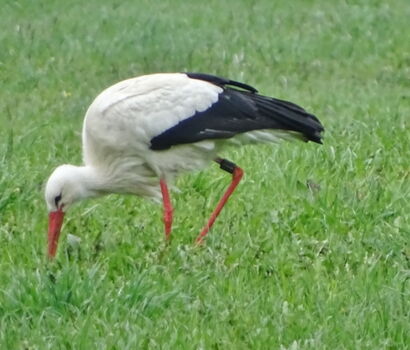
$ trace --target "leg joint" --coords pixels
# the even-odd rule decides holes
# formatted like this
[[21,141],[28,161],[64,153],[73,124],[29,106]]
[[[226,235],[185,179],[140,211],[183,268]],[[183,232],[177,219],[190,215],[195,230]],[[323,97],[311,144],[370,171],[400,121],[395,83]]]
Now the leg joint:
[[220,158],[216,160],[220,165],[220,167],[221,169],[230,173],[233,174],[237,166],[236,164],[230,161],[225,159],[220,159]]

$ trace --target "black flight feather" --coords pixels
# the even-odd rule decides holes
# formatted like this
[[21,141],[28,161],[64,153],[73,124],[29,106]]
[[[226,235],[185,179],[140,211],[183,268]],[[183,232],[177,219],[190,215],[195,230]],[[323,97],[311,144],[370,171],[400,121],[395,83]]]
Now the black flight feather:
[[[223,88],[216,103],[203,112],[198,112],[157,136],[151,139],[151,149],[156,150],[168,149],[174,145],[192,143],[208,139],[223,139],[230,138],[240,133],[264,129],[275,129],[298,132],[305,141],[310,141],[321,143],[321,134],[324,129],[319,120],[299,106],[293,103],[257,94],[257,90],[248,85],[226,79],[205,74],[193,73],[186,73],[190,78],[204,80]],[[244,90],[233,89],[228,86],[238,87]]]
[[242,89],[247,90],[253,93],[257,93],[258,91],[253,87],[249,85],[239,82],[228,79],[215,76],[209,74],[199,73],[185,73],[189,78],[206,81],[218,86],[223,87],[227,86],[228,85],[238,87]]

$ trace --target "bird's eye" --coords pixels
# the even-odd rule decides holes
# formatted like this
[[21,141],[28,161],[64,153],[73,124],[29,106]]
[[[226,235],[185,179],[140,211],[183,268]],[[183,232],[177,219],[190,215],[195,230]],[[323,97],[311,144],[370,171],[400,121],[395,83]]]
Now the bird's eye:
[[58,205],[61,199],[62,199],[62,195],[61,193],[55,197],[55,204],[58,209]]

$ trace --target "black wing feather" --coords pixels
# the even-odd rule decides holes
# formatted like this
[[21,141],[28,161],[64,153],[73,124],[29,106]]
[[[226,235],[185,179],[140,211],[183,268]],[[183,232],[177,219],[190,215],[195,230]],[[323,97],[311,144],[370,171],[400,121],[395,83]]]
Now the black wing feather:
[[[224,139],[233,137],[237,134],[260,129],[276,129],[300,132],[305,140],[321,143],[321,134],[323,127],[318,119],[313,115],[307,112],[301,107],[293,103],[256,94],[256,90],[248,85],[209,75],[196,73],[187,73],[191,79],[201,79],[222,87],[224,91],[220,93],[218,101],[205,111],[196,113],[151,140],[151,149],[156,150],[168,149],[174,145],[192,143],[208,139]],[[248,91],[230,88],[225,85],[235,86]]]
[[257,93],[258,91],[253,87],[247,84],[246,84],[232,80],[208,74],[200,73],[185,73],[187,76],[193,79],[203,80],[219,86],[222,87],[229,86],[233,86],[238,87],[242,89],[247,90],[253,93]]

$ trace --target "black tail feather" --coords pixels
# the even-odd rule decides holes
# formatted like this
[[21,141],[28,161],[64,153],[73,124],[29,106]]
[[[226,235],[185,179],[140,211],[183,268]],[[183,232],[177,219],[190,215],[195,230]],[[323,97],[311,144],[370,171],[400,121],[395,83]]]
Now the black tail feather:
[[273,128],[299,132],[305,137],[307,141],[312,141],[318,143],[322,143],[322,133],[324,129],[317,117],[309,113],[301,107],[293,103],[286,101],[260,95],[256,94],[247,94],[248,98],[253,100],[261,117],[268,118],[275,122]]

